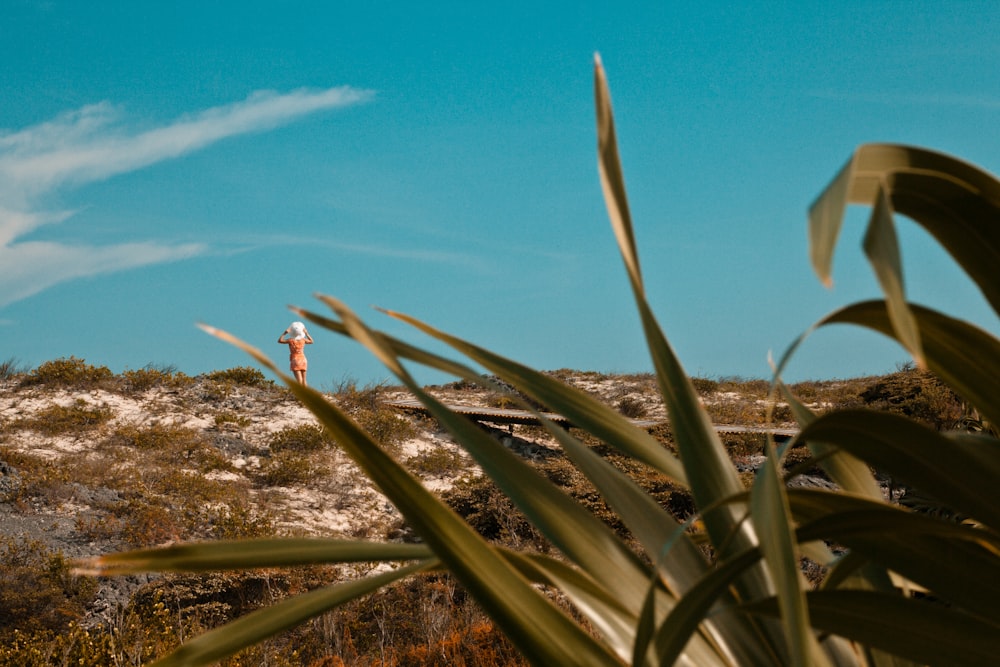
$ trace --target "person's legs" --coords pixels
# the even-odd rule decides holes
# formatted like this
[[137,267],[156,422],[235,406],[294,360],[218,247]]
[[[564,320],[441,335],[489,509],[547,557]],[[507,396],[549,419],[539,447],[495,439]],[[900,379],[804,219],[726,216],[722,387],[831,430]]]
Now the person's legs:
[[294,373],[296,379],[300,384],[306,385],[306,370],[295,370]]

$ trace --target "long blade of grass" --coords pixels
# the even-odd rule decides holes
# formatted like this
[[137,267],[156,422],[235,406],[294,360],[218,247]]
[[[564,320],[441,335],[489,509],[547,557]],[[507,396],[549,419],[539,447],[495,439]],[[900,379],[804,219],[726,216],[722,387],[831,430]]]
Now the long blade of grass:
[[[751,549],[721,563],[698,579],[657,627],[653,640],[656,653],[662,664],[671,665],[675,663],[699,625],[705,620],[719,599],[724,597],[737,578],[760,561],[761,553],[759,549]],[[738,664],[782,664],[777,655],[762,653],[766,643],[756,642],[756,652],[751,656],[734,656]],[[720,612],[725,616],[734,615],[736,607],[727,607]],[[634,661],[637,665],[643,647],[638,646]],[[713,623],[722,619],[712,618]]]
[[[646,302],[635,239],[618,150],[611,101],[603,66],[597,57],[595,64],[595,105],[597,110],[598,164],[606,206],[632,288],[658,380],[691,489],[698,506],[704,506],[743,490],[737,474],[699,401],[694,388],[668,343]],[[737,530],[751,534],[748,522],[741,523],[734,509],[705,516],[706,526],[716,544],[722,544],[729,540],[731,531]],[[737,549],[747,546],[741,539],[732,544]]]
[[[969,615],[958,613],[938,604],[879,592],[842,590],[811,592],[807,596],[812,616],[817,627],[922,664],[978,667],[994,663],[1000,652],[1000,625]],[[778,607],[774,600],[747,604],[747,609],[756,613],[779,614]]]
[[[598,57],[595,63],[595,100],[598,141],[598,166],[606,206],[633,292],[651,358],[692,495],[700,509],[715,506],[720,509],[703,513],[704,522],[713,542],[723,557],[757,546],[753,521],[743,521],[745,510],[718,501],[735,495],[744,490],[735,469],[698,398],[696,391],[666,339],[646,300],[622,170],[618,153],[611,100],[603,67]],[[766,572],[757,569],[744,575],[738,585],[745,596],[758,597],[771,594],[773,587]]]
[[254,612],[221,627],[202,634],[186,643],[165,658],[153,663],[152,667],[199,667],[211,664],[279,633],[292,628],[339,605],[377,590],[427,567],[427,563],[417,563],[373,576],[319,589],[296,596]]
[[902,265],[890,202],[884,189],[879,188],[872,210],[863,244],[865,252],[874,271],[883,292],[887,306],[887,311],[898,340],[914,359],[918,367],[925,368],[925,363],[921,346],[919,331],[908,305],[905,293]]
[[893,210],[914,220],[933,235],[975,282],[995,311],[1000,314],[1000,281],[996,267],[1000,265],[1000,224],[1000,181],[990,174],[948,155],[915,147],[887,144],[868,144],[859,147],[844,168],[810,208],[810,250],[814,269],[826,285],[830,282],[832,257],[847,203],[873,204],[880,189],[885,189]]
[[802,430],[799,437],[807,441],[814,438],[825,443],[829,443],[935,498],[946,506],[975,518],[994,528],[1000,528],[1000,488],[995,485],[1000,476],[1000,442],[989,437],[955,439],[950,438],[911,420],[894,414],[855,409],[845,409],[819,417]]
[[98,576],[109,576],[150,571],[167,572],[201,572],[228,569],[283,567],[323,563],[374,562],[426,559],[433,555],[425,545],[384,543],[326,538],[262,538],[260,539],[220,541],[180,544],[167,547],[116,553],[78,561],[77,573]]
[[[466,587],[528,659],[539,664],[553,664],[570,659],[576,664],[606,665],[614,659],[607,649],[588,635],[538,591],[473,530],[385,452],[345,414],[314,390],[287,377],[260,351],[219,330],[208,328],[209,332],[241,348],[284,380],[289,388],[333,435],[344,450],[395,505],[432,550]],[[352,336],[375,351],[390,370],[405,375],[397,360],[386,352],[370,332],[346,310],[338,313],[348,326]]]
[[767,517],[766,526],[758,530],[760,550],[764,557],[764,564],[771,576],[781,611],[781,620],[786,630],[786,638],[792,663],[796,665],[825,665],[829,663],[813,634],[804,592],[799,584],[802,580],[793,532],[793,525],[787,499],[779,470],[780,460],[774,449],[773,443],[769,438],[765,448],[767,460],[758,473],[751,491],[751,510],[754,517]]

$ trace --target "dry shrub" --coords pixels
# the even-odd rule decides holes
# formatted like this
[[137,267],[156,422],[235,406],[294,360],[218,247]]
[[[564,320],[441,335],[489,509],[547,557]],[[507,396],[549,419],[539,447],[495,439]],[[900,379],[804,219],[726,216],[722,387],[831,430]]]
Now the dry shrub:
[[322,633],[333,648],[332,654],[312,662],[311,667],[342,665],[349,667],[393,666],[398,667],[428,667],[436,665],[461,665],[472,667],[527,665],[505,637],[485,617],[464,590],[447,575],[433,575],[413,579],[386,588],[337,610],[321,621],[325,627]]
[[639,419],[647,416],[647,407],[645,402],[641,399],[631,395],[628,395],[621,399],[616,406],[617,411],[626,417],[634,419]]
[[113,377],[113,373],[106,366],[95,366],[88,364],[83,360],[72,356],[42,363],[35,369],[22,381],[22,385],[27,386],[41,385],[52,387],[71,389],[91,389],[103,387],[109,385]]
[[907,369],[879,378],[868,386],[859,394],[866,407],[902,415],[939,430],[950,428],[960,420],[963,414],[963,406],[960,397],[938,378],[929,372],[915,369]]
[[269,439],[268,444],[271,451],[275,453],[290,451],[304,453],[318,451],[326,448],[332,444],[333,440],[329,433],[316,424],[304,424],[297,426],[284,428],[272,434]]
[[117,378],[117,390],[125,395],[133,395],[142,394],[154,388],[180,389],[194,384],[195,380],[171,367],[157,367],[150,365],[141,369],[135,370],[125,370]]
[[82,434],[95,429],[111,420],[114,416],[114,411],[106,405],[95,405],[78,398],[70,406],[64,406],[54,403],[49,406],[38,411],[30,418],[18,420],[11,424],[11,428],[26,428],[48,436],[71,434]]
[[205,377],[211,381],[224,384],[228,383],[236,385],[251,387],[262,387],[269,388],[275,386],[274,382],[270,380],[258,369],[251,367],[235,367],[233,368],[208,373]]
[[11,641],[14,632],[29,633],[44,631],[59,632],[65,630],[70,622],[82,618],[88,605],[96,596],[97,582],[92,579],[72,575],[67,562],[60,553],[50,552],[42,542],[31,541],[23,542],[7,538],[0,546],[0,643]]

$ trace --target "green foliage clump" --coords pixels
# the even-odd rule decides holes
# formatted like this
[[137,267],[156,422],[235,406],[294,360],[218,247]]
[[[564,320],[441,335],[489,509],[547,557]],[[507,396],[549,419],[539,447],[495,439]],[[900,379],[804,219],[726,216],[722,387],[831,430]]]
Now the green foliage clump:
[[133,395],[142,394],[154,388],[164,388],[173,389],[182,388],[193,384],[194,379],[173,368],[148,365],[142,369],[132,370],[127,369],[119,375],[117,384],[119,391],[126,395]]
[[11,427],[27,428],[48,436],[52,436],[77,433],[81,434],[95,429],[109,422],[114,416],[114,411],[106,405],[94,405],[83,399],[77,398],[73,403],[67,406],[53,404],[38,411],[32,418],[17,420]]
[[223,411],[216,414],[213,419],[216,427],[222,427],[228,425],[233,425],[237,427],[243,427],[248,426],[252,423],[252,419],[248,417],[240,415],[230,411]]
[[270,380],[257,368],[245,366],[244,366],[210,372],[206,376],[208,380],[219,383],[250,387],[270,388],[274,386],[274,382]]
[[256,477],[261,485],[269,487],[289,487],[299,485],[307,485],[330,473],[319,466],[307,455],[299,451],[291,450],[286,450],[277,453],[263,462],[261,468]]
[[41,542],[23,541],[6,538],[0,544],[0,620],[0,645],[14,640],[14,632],[30,634],[45,631],[54,633],[64,631],[70,623],[83,617],[87,606],[95,597],[98,583],[92,579],[71,574],[69,564],[62,554],[50,552]]
[[268,443],[270,450],[275,453],[287,451],[304,452],[302,453],[319,451],[328,448],[333,442],[331,435],[321,427],[313,424],[304,424],[296,426],[283,428],[270,436]]
[[625,396],[617,402],[616,409],[624,416],[635,419],[641,419],[647,415],[648,409],[645,403],[640,399],[633,396]]
[[718,381],[707,378],[699,377],[691,377],[691,381],[696,391],[702,396],[719,391],[720,384]]
[[55,388],[74,389],[90,389],[107,387],[115,375],[105,366],[95,366],[88,364],[83,360],[72,356],[42,363],[29,374],[21,383],[26,386],[41,385]]
[[879,378],[860,393],[860,398],[864,404],[871,409],[902,415],[925,424],[938,430],[952,428],[963,416],[963,403],[960,397],[942,381],[931,373],[911,368]]
[[470,459],[464,451],[456,448],[435,447],[426,449],[407,459],[407,467],[415,472],[430,475],[442,475],[467,469],[470,464]]

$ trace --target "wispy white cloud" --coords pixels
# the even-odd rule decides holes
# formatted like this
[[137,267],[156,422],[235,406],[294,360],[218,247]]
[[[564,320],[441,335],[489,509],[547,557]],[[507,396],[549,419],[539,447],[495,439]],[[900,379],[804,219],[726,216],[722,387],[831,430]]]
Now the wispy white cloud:
[[46,210],[46,202],[58,191],[96,182],[202,149],[220,140],[243,134],[265,131],[313,113],[363,102],[371,96],[371,92],[344,87],[319,90],[300,89],[289,93],[258,92],[239,103],[208,109],[153,129],[136,130],[129,127],[121,110],[105,102],[62,114],[53,120],[0,136],[0,307],[18,301],[66,280],[183,259],[207,252],[206,244],[167,244],[152,242],[97,246],[66,245],[54,242],[27,242],[18,240],[43,225],[63,222],[72,216],[74,212]]

